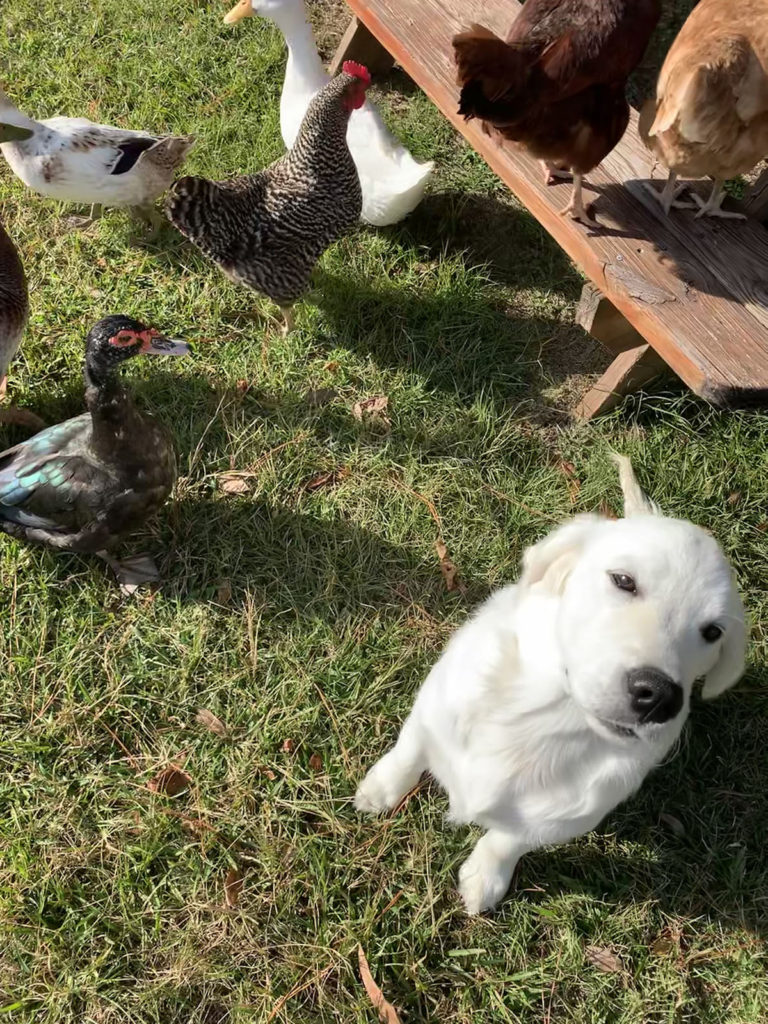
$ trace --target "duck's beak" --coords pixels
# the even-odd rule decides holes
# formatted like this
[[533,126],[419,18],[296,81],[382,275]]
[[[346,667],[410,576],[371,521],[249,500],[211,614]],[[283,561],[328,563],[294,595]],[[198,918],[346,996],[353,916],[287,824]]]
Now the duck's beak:
[[11,124],[0,123],[0,144],[16,141],[23,141],[31,138],[35,134],[32,130],[24,127]]
[[192,350],[188,343],[179,338],[170,338],[160,335],[154,335],[143,350],[145,354],[172,356],[182,356],[191,354]]
[[254,12],[252,7],[251,0],[240,0],[240,2],[228,12],[223,19],[225,24],[233,24],[238,22],[244,18],[252,16]]

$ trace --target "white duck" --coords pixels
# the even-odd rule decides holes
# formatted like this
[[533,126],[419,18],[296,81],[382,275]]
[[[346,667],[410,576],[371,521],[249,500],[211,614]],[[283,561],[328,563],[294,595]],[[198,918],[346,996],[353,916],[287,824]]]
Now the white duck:
[[176,170],[184,161],[194,141],[193,137],[160,136],[97,124],[83,118],[57,117],[38,122],[22,114],[0,88],[0,150],[15,174],[29,187],[49,198],[94,206],[131,207],[141,216],[157,223],[152,203],[170,186]]
[[[420,202],[433,169],[433,162],[418,163],[388,130],[376,108],[367,100],[362,108],[353,112],[349,122],[347,142],[357,168],[363,195],[362,220],[376,226],[384,226],[398,222],[408,215]],[[291,149],[310,101],[329,79],[321,61],[302,0],[242,0],[223,18],[228,25],[255,14],[271,19],[281,30],[289,50],[280,105],[281,132],[285,147]]]

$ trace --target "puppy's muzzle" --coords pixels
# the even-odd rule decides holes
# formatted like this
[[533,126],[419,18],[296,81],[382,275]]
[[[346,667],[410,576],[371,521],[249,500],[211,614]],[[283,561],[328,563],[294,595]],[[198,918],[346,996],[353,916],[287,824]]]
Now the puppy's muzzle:
[[640,724],[661,724],[669,721],[679,713],[683,705],[683,689],[672,678],[662,671],[649,667],[642,667],[631,670],[626,676],[626,687],[630,697],[630,705]]

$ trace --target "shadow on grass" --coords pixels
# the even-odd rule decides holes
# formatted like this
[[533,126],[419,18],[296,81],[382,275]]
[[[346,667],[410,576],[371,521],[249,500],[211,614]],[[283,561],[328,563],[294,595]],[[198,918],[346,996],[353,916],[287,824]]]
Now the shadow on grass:
[[[383,232],[395,243],[409,250],[409,259],[390,268],[390,283],[381,288],[358,273],[347,275],[317,267],[307,301],[320,307],[328,338],[318,337],[319,344],[342,345],[371,356],[384,365],[403,366],[425,375],[431,384],[462,396],[493,391],[496,396],[514,400],[537,399],[543,389],[556,386],[572,375],[601,372],[610,361],[601,346],[580,328],[551,312],[551,303],[530,309],[531,295],[542,292],[573,302],[578,296],[582,281],[563,252],[528,214],[494,197],[455,192],[429,195],[406,221]],[[155,258],[169,269],[186,275],[204,257],[176,232],[164,232],[155,247]],[[439,266],[447,256],[459,256],[467,271],[478,269],[488,277],[489,289],[476,279],[440,278]],[[418,278],[421,269],[431,277],[427,288],[421,288]],[[489,294],[492,284],[515,290],[510,293]],[[435,266],[417,263],[415,275],[411,263],[420,257],[434,262]]]
[[331,519],[312,509],[297,512],[256,499],[251,501],[226,496],[181,498],[169,512],[173,533],[173,546],[164,575],[163,593],[186,602],[216,602],[218,580],[231,580],[232,593],[227,606],[236,607],[255,602],[273,616],[288,614],[293,617],[339,621],[346,613],[391,609],[398,614],[415,603],[433,615],[442,615],[457,602],[470,608],[483,600],[489,592],[486,584],[468,579],[463,593],[446,594],[436,555],[427,561],[420,552],[406,545],[395,544],[336,515]]

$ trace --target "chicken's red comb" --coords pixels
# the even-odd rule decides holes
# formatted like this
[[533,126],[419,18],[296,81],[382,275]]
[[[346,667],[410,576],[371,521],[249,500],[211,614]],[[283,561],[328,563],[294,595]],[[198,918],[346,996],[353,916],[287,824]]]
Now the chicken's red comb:
[[371,82],[371,76],[367,68],[363,65],[351,60],[343,62],[342,69],[343,72],[362,81],[367,87]]

